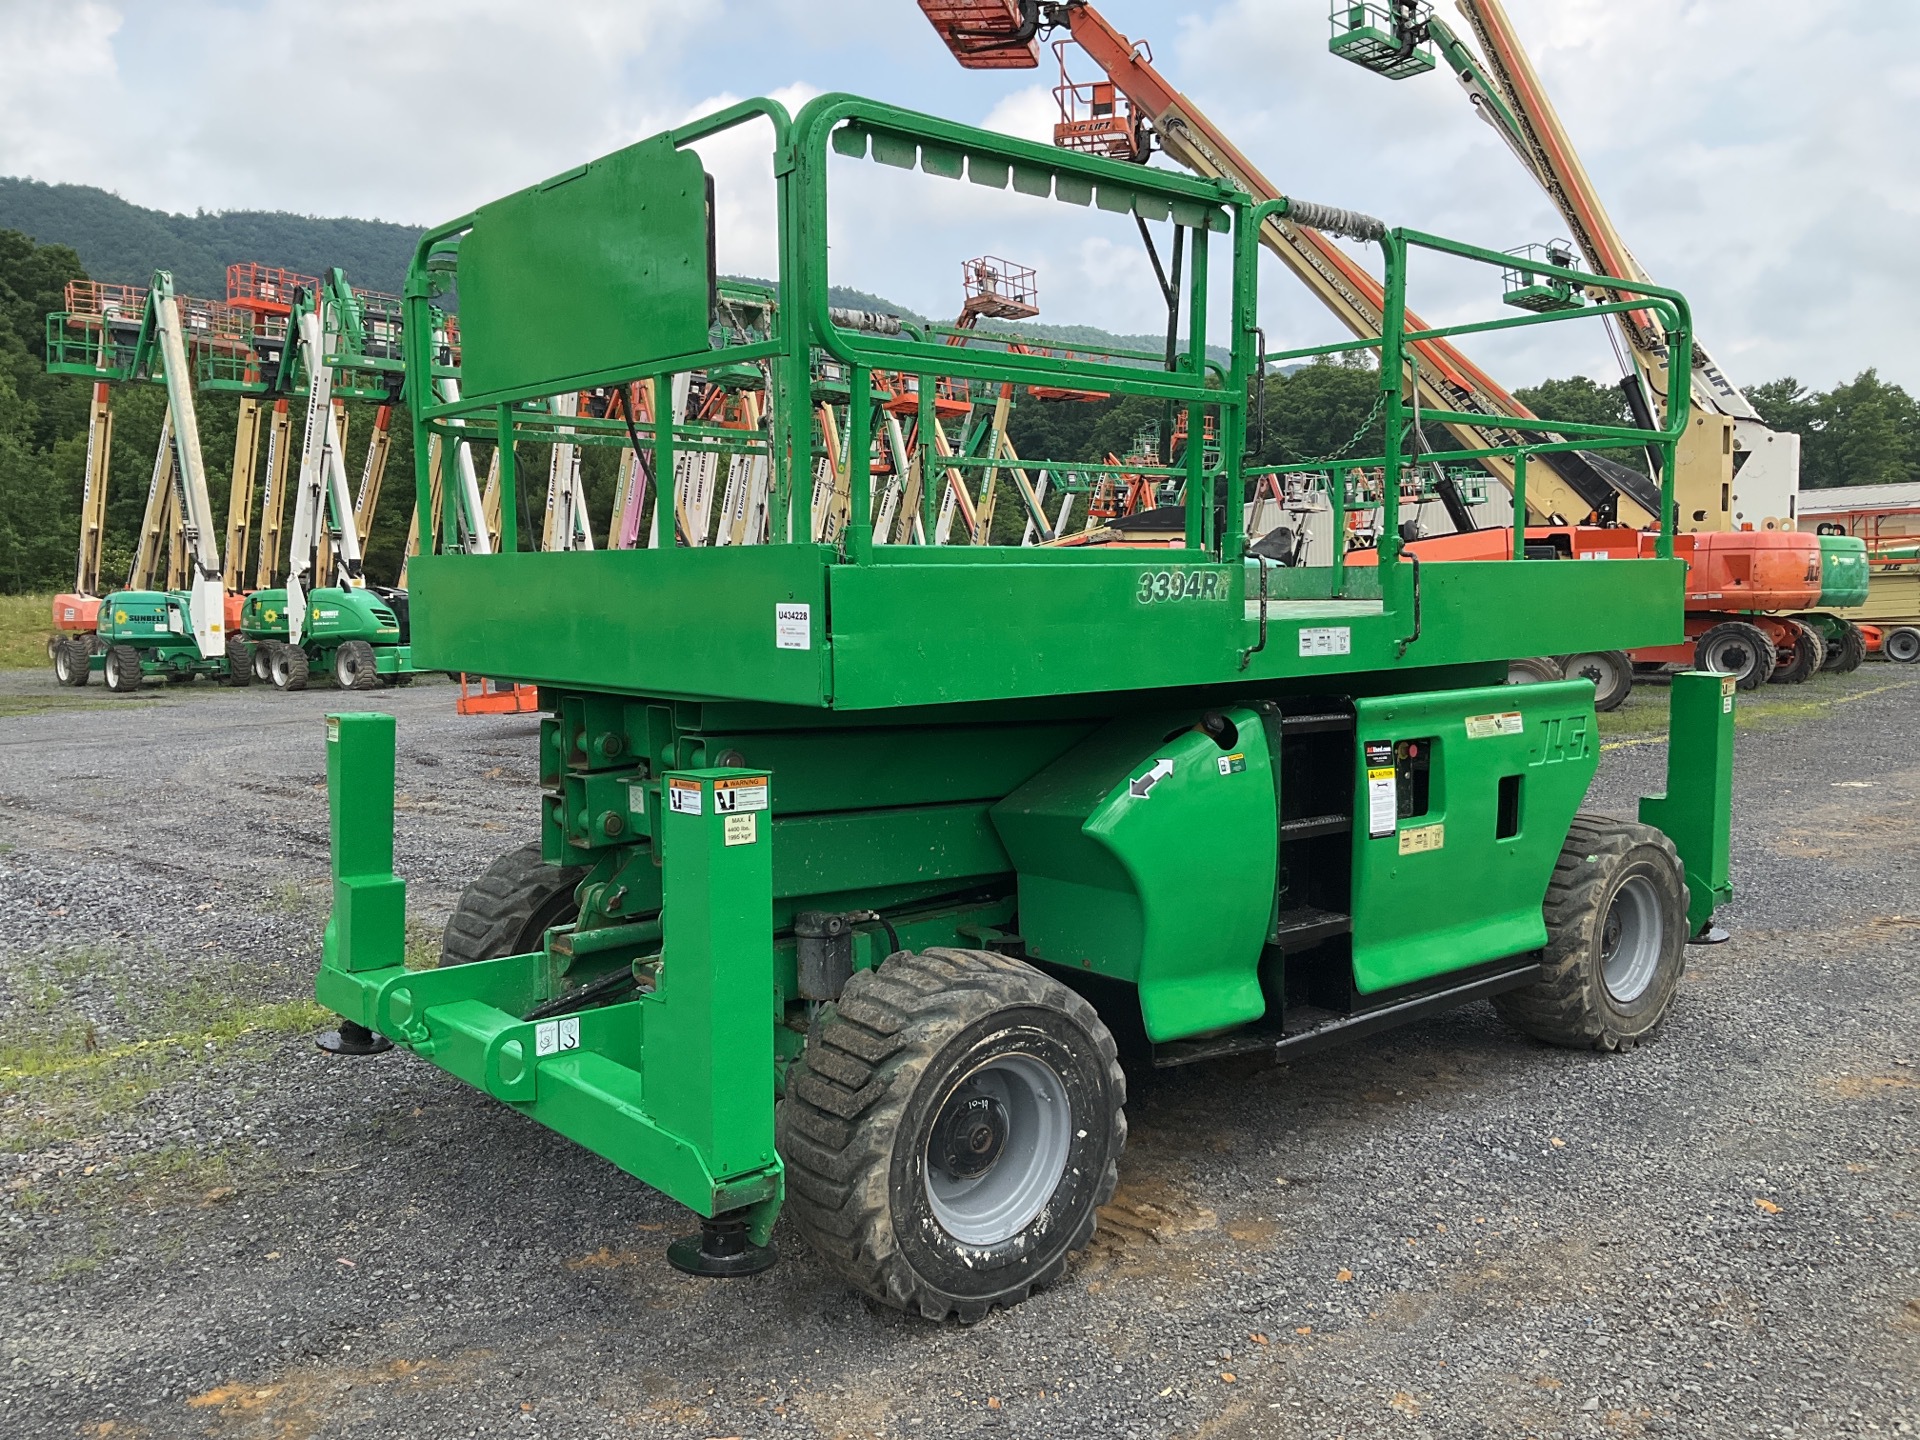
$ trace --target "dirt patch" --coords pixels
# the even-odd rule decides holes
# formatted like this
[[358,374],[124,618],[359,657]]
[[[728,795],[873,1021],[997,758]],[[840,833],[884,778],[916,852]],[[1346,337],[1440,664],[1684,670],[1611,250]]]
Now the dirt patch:
[[270,1381],[230,1381],[184,1401],[200,1421],[203,1434],[240,1440],[301,1440],[338,1427],[344,1421],[369,1417],[376,1409],[403,1403],[427,1390],[454,1385],[465,1379],[490,1352],[469,1352],[452,1361],[399,1358],[371,1365],[302,1367]]
[[1868,1076],[1846,1074],[1821,1078],[1817,1083],[1822,1091],[1837,1099],[1855,1100],[1876,1096],[1882,1096],[1920,1089],[1920,1079],[1911,1074],[1894,1073]]
[[1112,1201],[1098,1212],[1098,1227],[1088,1257],[1121,1261],[1142,1251],[1174,1244],[1190,1234],[1215,1229],[1218,1223],[1216,1213],[1173,1184],[1163,1179],[1149,1176],[1121,1184]]

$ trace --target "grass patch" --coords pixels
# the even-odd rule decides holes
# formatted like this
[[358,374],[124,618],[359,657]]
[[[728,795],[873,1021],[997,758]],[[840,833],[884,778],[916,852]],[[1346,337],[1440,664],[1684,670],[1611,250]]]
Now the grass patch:
[[293,917],[306,916],[326,904],[326,897],[321,890],[298,880],[284,879],[269,884],[260,894],[261,907],[269,911]]
[[[1765,685],[1755,690],[1739,692],[1735,702],[1735,731],[1758,734],[1781,730],[1826,715],[1836,707],[1890,690],[1920,687],[1920,678],[1885,681],[1876,673],[1859,672],[1849,675],[1819,674],[1798,685]],[[1598,728],[1604,747],[1613,748],[1648,738],[1665,736],[1669,723],[1671,691],[1665,684],[1648,684],[1640,680],[1621,707],[1598,716]]]
[[408,970],[427,970],[437,968],[440,963],[442,950],[442,932],[426,922],[409,919],[406,923],[406,932],[403,951],[403,963]]
[[45,641],[52,632],[50,595],[0,595],[0,669],[46,669],[50,675]]
[[[138,702],[131,696],[107,696],[103,693],[93,698],[87,698],[84,692],[53,691],[46,694],[24,694],[0,695],[0,718],[94,710],[113,709]],[[49,671],[48,685],[54,684]]]

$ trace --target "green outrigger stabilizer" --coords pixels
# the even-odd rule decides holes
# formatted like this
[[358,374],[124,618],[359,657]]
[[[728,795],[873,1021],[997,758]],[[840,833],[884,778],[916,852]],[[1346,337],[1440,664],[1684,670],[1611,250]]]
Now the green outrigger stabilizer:
[[[1668,787],[1631,823],[1579,811],[1600,754],[1590,683],[1503,684],[1512,657],[1676,643],[1683,634],[1683,578],[1668,528],[1648,560],[1585,560],[1526,544],[1505,561],[1423,564],[1401,551],[1396,498],[1413,467],[1576,447],[1656,451],[1668,517],[1681,407],[1666,430],[1504,420],[1500,450],[1408,455],[1410,340],[1591,319],[1627,305],[1656,310],[1688,354],[1688,308],[1676,291],[1609,278],[1631,301],[1410,333],[1403,319],[1409,254],[1428,251],[1501,270],[1504,254],[1344,216],[1385,253],[1383,336],[1272,357],[1375,351],[1388,449],[1378,457],[1256,470],[1243,459],[1258,356],[1256,237],[1274,212],[1227,185],[1054,149],[835,94],[795,116],[762,99],[642,142],[428,232],[407,280],[408,324],[427,334],[437,286],[459,283],[463,397],[414,409],[419,498],[454,494],[427,471],[431,436],[556,444],[549,395],[753,366],[765,377],[763,428],[717,433],[671,415],[567,417],[564,443],[630,448],[653,475],[673,476],[675,456],[751,447],[770,467],[762,543],[707,545],[666,525],[660,548],[541,554],[518,546],[515,450],[502,446],[499,554],[423,553],[411,562],[412,645],[421,666],[536,680],[542,702],[540,845],[504,856],[462,898],[439,969],[404,966],[405,886],[393,869],[395,721],[372,713],[327,720],[335,898],[315,994],[344,1019],[333,1049],[407,1048],[656,1187],[703,1218],[673,1261],[706,1275],[760,1268],[781,1206],[820,1258],[866,1294],[927,1315],[973,1318],[1051,1281],[1090,1237],[1125,1135],[1120,1042],[1162,1066],[1239,1052],[1289,1054],[1483,997],[1535,1036],[1600,1049],[1631,1049],[1665,1014],[1693,939],[1727,899],[1733,688],[1718,674],[1674,677]],[[847,328],[828,311],[826,249],[829,172],[870,161],[1181,228],[1187,248],[1185,349],[1165,368],[943,344],[911,329]],[[953,458],[932,459],[935,382],[991,397],[1010,384],[1156,397],[1220,439],[1158,469],[1184,496],[1184,542],[1160,549],[884,544],[867,485],[853,483],[837,544],[814,543],[817,379],[828,368],[850,396],[917,394],[921,422],[905,502],[932,518]],[[776,301],[764,332],[715,326],[710,185],[691,143],[750,122],[772,130],[780,256]],[[1264,475],[1316,469],[1338,519],[1354,471],[1384,475],[1380,549],[1311,568],[1248,557],[1243,502]],[[1216,248],[1228,266],[1231,364],[1210,374],[1204,322]],[[409,394],[434,394],[433,348],[408,334]],[[876,407],[849,405],[844,455],[871,454]]]

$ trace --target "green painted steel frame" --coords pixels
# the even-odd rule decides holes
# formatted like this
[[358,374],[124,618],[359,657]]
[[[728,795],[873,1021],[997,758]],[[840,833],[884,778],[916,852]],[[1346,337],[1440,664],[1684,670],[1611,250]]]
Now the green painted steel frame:
[[[518,551],[509,521],[497,555],[421,554],[411,563],[413,644],[420,663],[542,683],[543,853],[590,866],[577,927],[552,931],[540,952],[425,973],[404,968],[404,885],[393,872],[394,721],[379,714],[329,719],[335,897],[316,994],[326,1003],[595,1151],[703,1214],[742,1210],[764,1240],[782,1185],[769,1127],[779,1066],[798,1049],[800,1001],[789,928],[796,908],[893,909],[906,944],[1012,942],[1019,838],[996,827],[992,810],[1112,719],[1313,697],[1401,696],[1362,707],[1366,725],[1410,706],[1460,724],[1466,708],[1498,708],[1503,663],[1512,656],[1665,643],[1680,637],[1684,569],[1663,526],[1660,559],[1423,565],[1402,556],[1392,525],[1375,570],[1278,571],[1245,557],[1240,500],[1254,472],[1244,466],[1248,389],[1256,374],[1257,239],[1267,207],[1222,184],[1055,150],[836,94],[791,118],[773,101],[749,101],[670,134],[679,146],[761,119],[773,128],[780,274],[766,337],[414,408],[418,500],[429,504],[428,436],[460,420],[462,438],[502,442],[502,519],[517,512],[512,441],[554,438],[546,394],[752,361],[772,366],[773,545],[546,554]],[[937,376],[1146,394],[1187,408],[1191,435],[1214,415],[1220,459],[1191,444],[1179,467],[1190,499],[1184,547],[1153,551],[875,545],[864,485],[838,546],[808,544],[816,359],[845,365],[848,395],[870,394],[876,370],[919,377],[923,421]],[[828,313],[826,226],[830,158],[853,156],[1195,226],[1187,349],[1170,370],[951,346],[908,328],[898,337],[840,329]],[[1149,968],[1168,986],[1158,1025],[1166,1034],[1242,1021],[1263,1005],[1250,964],[1273,878],[1241,877],[1250,938],[1222,965],[1167,968],[1167,913]],[[1409,253],[1424,249],[1498,267],[1509,257],[1409,231],[1386,233],[1388,319],[1382,339],[1297,353],[1376,348],[1387,425],[1385,502],[1397,503],[1411,359],[1404,317]],[[1677,769],[1655,810],[1710,900],[1723,897],[1727,794]],[[408,394],[431,395],[434,291],[472,214],[423,236],[404,293]],[[578,1014],[577,1049],[523,1016],[587,976],[628,964],[652,991]],[[1732,732],[1677,682],[1674,753],[1709,775],[1726,776]],[[1659,447],[1667,496],[1684,408],[1669,432],[1552,425],[1577,440],[1527,439],[1485,452],[1514,458],[1575,444]],[[1217,229],[1231,239],[1231,363],[1206,362],[1207,243]],[[1186,739],[1181,780],[1265,785],[1254,824],[1276,821],[1273,779]],[[660,408],[640,441],[665,477],[676,451],[726,444]],[[751,814],[717,812],[716,782],[775,774],[772,805]],[[1686,304],[1673,292],[1617,282],[1683,336]],[[1576,683],[1542,690],[1519,710],[1592,711]],[[633,443],[625,427],[575,417],[575,443]],[[1556,814],[1592,761],[1589,732],[1548,809]],[[1593,308],[1448,329],[1468,333],[1598,315]],[[850,405],[846,453],[866,452],[868,406]],[[1074,962],[1093,961],[1073,922],[1048,939]],[[1516,946],[1538,940],[1513,902],[1501,912]],[[1523,845],[1535,860],[1560,843],[1544,824]],[[1477,841],[1462,835],[1446,865],[1472,865]],[[1166,839],[1144,828],[1136,868]],[[1401,926],[1385,937],[1406,952],[1422,938]],[[876,941],[859,936],[859,964],[879,959]]]
[[387,714],[329,715],[327,745],[334,898],[315,995],[322,1002],[582,1145],[704,1216],[740,1211],[756,1241],[764,1244],[783,1195],[783,1170],[773,1144],[771,829],[754,814],[724,814],[714,800],[716,782],[765,782],[765,772],[710,767],[670,775],[700,797],[698,810],[672,809],[663,819],[667,957],[653,989],[634,1000],[539,1021],[521,1018],[556,990],[550,951],[433,970],[413,971],[404,965],[405,883],[393,871],[395,720]]

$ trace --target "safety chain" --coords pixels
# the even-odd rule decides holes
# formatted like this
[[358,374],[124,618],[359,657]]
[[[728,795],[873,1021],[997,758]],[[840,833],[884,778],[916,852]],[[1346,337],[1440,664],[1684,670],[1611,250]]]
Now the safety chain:
[[1374,405],[1352,436],[1341,446],[1329,454],[1317,457],[1303,457],[1295,463],[1315,465],[1326,464],[1343,459],[1365,438],[1375,420],[1379,417],[1384,406],[1387,393],[1384,389],[1378,392]]

